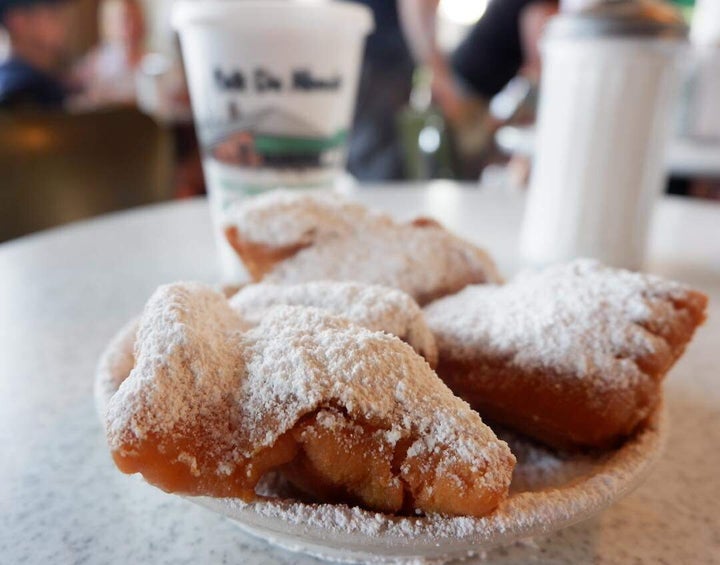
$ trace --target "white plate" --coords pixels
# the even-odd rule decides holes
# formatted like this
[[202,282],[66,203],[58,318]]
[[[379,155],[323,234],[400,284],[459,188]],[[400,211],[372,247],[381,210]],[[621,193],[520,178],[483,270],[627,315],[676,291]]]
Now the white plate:
[[[498,510],[483,518],[431,516],[423,517],[395,517],[342,505],[316,504],[302,502],[287,496],[279,479],[270,477],[262,487],[264,493],[274,498],[248,504],[238,499],[217,499],[205,497],[186,497],[191,501],[228,517],[249,533],[288,549],[335,561],[362,563],[410,560],[449,560],[479,553],[492,547],[536,535],[546,534],[586,519],[604,509],[639,485],[661,452],[665,431],[665,415],[658,409],[646,426],[616,450],[599,454],[569,455],[558,454],[518,436],[502,432],[497,434],[508,441],[518,460],[509,497]],[[103,415],[106,402],[133,367],[132,345],[136,324],[131,322],[111,341],[101,359],[95,384],[97,410]]]

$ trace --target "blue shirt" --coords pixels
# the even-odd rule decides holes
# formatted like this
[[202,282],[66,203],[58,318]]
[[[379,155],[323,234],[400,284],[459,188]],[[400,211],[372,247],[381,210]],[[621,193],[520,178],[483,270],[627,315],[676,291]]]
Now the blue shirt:
[[5,108],[21,106],[33,106],[45,108],[61,108],[68,94],[63,84],[54,77],[33,67],[18,57],[12,57],[0,65],[0,108]]

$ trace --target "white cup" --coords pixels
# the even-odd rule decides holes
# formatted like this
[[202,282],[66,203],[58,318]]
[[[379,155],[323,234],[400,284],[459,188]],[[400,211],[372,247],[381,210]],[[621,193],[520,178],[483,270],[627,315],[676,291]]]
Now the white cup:
[[203,153],[203,165],[218,242],[223,276],[226,282],[240,282],[247,277],[242,265],[224,238],[225,213],[235,202],[248,196],[276,188],[330,187],[336,181],[344,168],[345,148],[353,113],[364,40],[373,27],[371,12],[363,5],[330,1],[297,2],[278,0],[180,0],[173,7],[173,26],[179,31],[196,126]]

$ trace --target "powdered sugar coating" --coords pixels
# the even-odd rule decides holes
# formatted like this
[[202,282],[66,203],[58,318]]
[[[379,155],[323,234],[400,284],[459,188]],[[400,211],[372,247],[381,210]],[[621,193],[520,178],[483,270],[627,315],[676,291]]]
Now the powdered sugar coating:
[[[147,304],[137,330],[134,352],[135,366],[109,402],[105,420],[107,436],[111,449],[117,449],[122,445],[136,445],[150,434],[169,434],[177,427],[196,422],[212,413],[213,409],[223,404],[226,391],[239,383],[242,360],[237,342],[227,338],[243,329],[243,323],[231,309],[224,307],[226,300],[221,294],[199,285],[189,284],[160,287]],[[223,454],[229,438],[217,437],[218,458],[227,458],[220,465],[233,464],[232,455]],[[209,363],[210,359],[234,360],[226,363]],[[204,316],[209,311],[214,312],[212,317]]]
[[101,357],[97,370],[98,377],[94,384],[94,392],[96,407],[98,407],[101,420],[105,422],[105,413],[108,401],[114,394],[133,368],[135,364],[133,349],[138,326],[138,319],[133,319],[124,326],[113,339],[108,346],[106,354]]
[[110,448],[131,450],[150,434],[166,434],[207,424],[216,435],[210,447],[218,464],[216,474],[226,475],[242,460],[273,444],[283,434],[295,426],[301,417],[324,407],[339,407],[356,420],[414,441],[415,455],[440,454],[436,472],[442,473],[459,463],[477,469],[476,483],[491,489],[506,489],[514,460],[506,444],[498,439],[467,404],[454,396],[413,349],[394,336],[369,330],[312,307],[280,306],[270,309],[257,326],[251,327],[229,305],[226,297],[207,286],[191,283],[161,286],[147,304],[138,329],[133,370],[109,401],[105,421]]
[[383,331],[399,338],[408,343],[433,366],[437,364],[437,349],[434,337],[428,328],[422,310],[410,296],[399,290],[387,287],[354,282],[319,281],[295,285],[278,285],[267,283],[246,286],[230,299],[230,304],[245,320],[255,324],[261,321],[268,308],[278,305],[291,305],[316,307],[374,331]]
[[499,282],[500,278],[490,257],[479,248],[454,236],[432,221],[418,225],[397,223],[389,216],[371,211],[363,206],[333,194],[294,193],[287,191],[274,191],[239,203],[228,211],[227,217],[245,241],[274,248],[306,246],[291,257],[280,261],[265,277],[265,281],[286,284],[328,279],[357,281],[399,288],[421,303],[458,290],[471,283]]
[[371,212],[363,205],[331,193],[312,193],[282,190],[274,190],[234,204],[227,210],[227,215],[247,239],[274,247],[285,247],[300,243],[309,243],[319,236],[325,235],[340,238],[352,235],[357,231],[356,227],[376,219],[388,219],[384,216]]
[[608,268],[595,261],[579,260],[568,264],[551,267],[543,271],[524,273],[504,286],[480,285],[469,287],[456,295],[436,301],[425,309],[427,321],[436,337],[441,354],[455,359],[504,358],[509,365],[523,370],[548,369],[560,379],[594,379],[597,385],[619,390],[632,389],[644,376],[636,360],[648,356],[672,358],[667,340],[643,327],[652,321],[653,325],[670,325],[677,314],[673,302],[686,299],[688,289],[682,285],[653,276]]
[[[552,531],[587,517],[604,508],[632,489],[645,475],[659,455],[667,428],[664,418],[654,418],[619,450],[593,454],[560,454],[514,436],[507,438],[518,458],[509,497],[498,510],[483,518],[449,517],[435,514],[417,518],[399,518],[344,505],[310,504],[294,500],[279,476],[271,475],[257,489],[270,500],[246,503],[239,499],[189,498],[198,503],[235,520],[255,534],[296,551],[302,551],[335,561],[364,563],[375,562],[403,562],[411,556],[420,556],[440,563],[478,552],[498,544]],[[102,357],[96,378],[96,398],[98,411],[105,414],[113,386],[125,378],[129,369],[109,359],[131,358],[136,330],[128,324],[108,346]]]

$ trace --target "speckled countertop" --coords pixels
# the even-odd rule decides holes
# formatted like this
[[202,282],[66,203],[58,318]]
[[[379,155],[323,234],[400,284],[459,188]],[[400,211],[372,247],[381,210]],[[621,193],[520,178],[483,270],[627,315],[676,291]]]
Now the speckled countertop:
[[[271,547],[246,535],[225,519],[114,470],[93,405],[92,378],[98,355],[111,335],[140,308],[157,284],[179,279],[218,280],[208,214],[203,200],[147,208],[102,218],[0,245],[0,563],[115,563],[119,564],[238,563],[243,565],[309,563],[317,561]],[[597,517],[549,536],[490,551],[483,557],[489,563],[720,563],[720,227],[720,206],[665,199],[659,206],[652,238],[650,270],[691,283],[711,295],[710,319],[672,373],[665,388],[671,429],[665,454],[643,486]],[[374,206],[406,216],[431,213],[456,231],[489,247],[506,273],[514,269],[514,253],[523,200],[519,194],[436,183],[430,186],[378,187],[361,191],[359,198]]]

